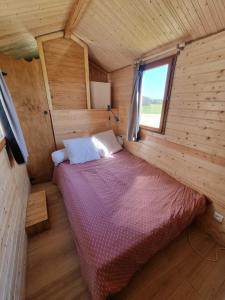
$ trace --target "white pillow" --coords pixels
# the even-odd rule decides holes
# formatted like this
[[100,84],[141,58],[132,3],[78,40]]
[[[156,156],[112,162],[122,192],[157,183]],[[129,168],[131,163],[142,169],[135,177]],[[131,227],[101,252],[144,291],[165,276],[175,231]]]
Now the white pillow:
[[70,162],[70,164],[74,164],[83,163],[89,161],[100,159],[100,155],[98,150],[95,145],[92,138],[90,137],[86,137],[82,138],[78,138],[65,140],[63,142],[67,152]]
[[67,149],[63,149],[59,150],[52,152],[51,156],[55,166],[56,166],[60,163],[66,160],[68,160],[68,156],[66,150]]
[[96,146],[99,150],[100,154],[102,157],[106,157],[119,151],[123,149],[122,148],[120,144],[119,144],[113,131],[112,130],[108,130],[108,131],[103,132],[93,135],[94,141],[96,145]]

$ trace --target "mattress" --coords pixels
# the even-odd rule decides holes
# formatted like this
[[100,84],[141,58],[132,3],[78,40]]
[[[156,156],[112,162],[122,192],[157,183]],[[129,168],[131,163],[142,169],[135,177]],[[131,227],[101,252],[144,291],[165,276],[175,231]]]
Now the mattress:
[[204,212],[206,201],[205,197],[196,192],[172,178],[162,171],[141,159],[130,154],[124,150],[110,157],[78,165],[71,165],[66,161],[55,168],[55,180],[62,193],[77,250],[79,256],[82,274],[87,283],[93,299],[98,300],[106,299],[108,295],[116,293],[126,286],[132,275],[158,251],[164,247],[181,233],[193,220],[196,216]]

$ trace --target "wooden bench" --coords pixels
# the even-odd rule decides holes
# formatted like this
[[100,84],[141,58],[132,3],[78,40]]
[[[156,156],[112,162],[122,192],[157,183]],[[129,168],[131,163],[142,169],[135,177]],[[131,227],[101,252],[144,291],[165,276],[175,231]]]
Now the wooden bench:
[[47,207],[46,195],[45,191],[40,191],[30,194],[30,195],[27,206],[26,225],[26,231],[28,236],[30,237],[38,233],[40,233],[44,231],[49,228],[48,212]]

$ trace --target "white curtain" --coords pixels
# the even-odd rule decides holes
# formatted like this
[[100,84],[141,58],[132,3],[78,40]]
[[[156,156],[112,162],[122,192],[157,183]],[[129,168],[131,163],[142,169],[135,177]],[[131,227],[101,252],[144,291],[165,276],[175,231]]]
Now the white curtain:
[[9,145],[15,158],[18,163],[23,163],[27,162],[28,157],[28,153],[26,145],[21,127],[19,121],[13,102],[9,91],[5,81],[1,69],[0,72],[0,106],[1,114],[0,112],[1,120],[0,118],[2,128]]

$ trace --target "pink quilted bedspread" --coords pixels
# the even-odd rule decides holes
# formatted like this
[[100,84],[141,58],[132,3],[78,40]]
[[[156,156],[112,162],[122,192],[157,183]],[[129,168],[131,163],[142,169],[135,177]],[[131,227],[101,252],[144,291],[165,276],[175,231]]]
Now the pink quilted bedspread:
[[123,150],[108,159],[102,159],[79,165],[71,165],[66,162],[59,165],[55,170],[55,179],[63,195],[80,261],[82,273],[89,287],[93,300],[105,299],[108,295],[118,292],[126,285],[133,274],[153,255],[181,233],[192,221],[198,215],[204,212],[206,201],[205,197],[178,182],[157,168]]

